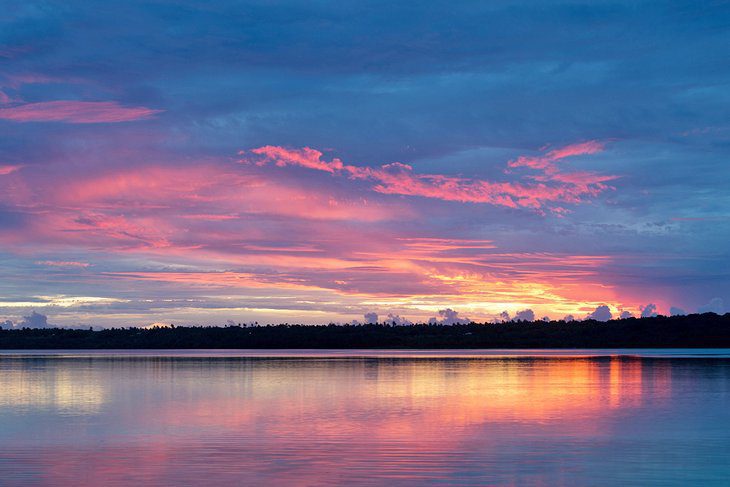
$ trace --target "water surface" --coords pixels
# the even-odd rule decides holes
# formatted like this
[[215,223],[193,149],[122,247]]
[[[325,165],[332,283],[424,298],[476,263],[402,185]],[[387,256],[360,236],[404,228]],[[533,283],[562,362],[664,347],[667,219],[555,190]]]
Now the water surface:
[[730,481],[730,350],[363,351],[234,351],[70,351],[0,352],[0,484],[5,485],[324,485],[328,484],[403,485],[619,485],[727,485]]

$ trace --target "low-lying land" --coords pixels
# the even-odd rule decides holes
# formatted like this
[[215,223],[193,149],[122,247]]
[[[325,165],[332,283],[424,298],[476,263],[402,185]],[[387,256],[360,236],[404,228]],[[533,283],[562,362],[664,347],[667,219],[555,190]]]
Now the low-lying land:
[[285,324],[249,327],[238,326],[216,327],[190,327],[120,328],[97,330],[87,330],[52,328],[34,329],[0,329],[0,349],[150,349],[231,348],[235,349],[322,348],[344,349],[367,348],[399,349],[490,348],[730,348],[730,313],[723,315],[709,314],[615,320],[606,322],[589,321],[573,322],[556,321],[515,322],[481,324],[475,323],[449,326],[435,325],[392,326],[388,325],[338,325],[314,326]]

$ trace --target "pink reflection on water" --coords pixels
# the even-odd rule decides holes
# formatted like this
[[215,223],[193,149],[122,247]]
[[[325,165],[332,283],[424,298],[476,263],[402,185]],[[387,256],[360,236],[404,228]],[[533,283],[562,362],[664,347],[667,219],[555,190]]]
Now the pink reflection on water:
[[[242,358],[168,357],[93,357],[54,359],[44,357],[3,359],[2,368],[21,370],[22,374],[4,375],[0,396],[0,419],[16,402],[32,406],[26,414],[14,419],[23,425],[12,433],[0,433],[3,443],[15,445],[5,457],[11,466],[7,479],[48,485],[225,484],[318,485],[352,483],[498,483],[506,481],[564,483],[578,466],[567,465],[562,455],[573,455],[587,444],[606,442],[621,428],[619,419],[628,415],[641,415],[672,400],[672,376],[666,363],[626,357],[596,358],[587,357],[402,358]],[[95,409],[70,410],[68,397],[61,408],[47,392],[60,373],[68,390],[96,391],[103,400]],[[566,451],[554,452],[549,444],[562,444]],[[45,421],[56,425],[55,430],[44,430]],[[37,413],[47,418],[34,423]]]

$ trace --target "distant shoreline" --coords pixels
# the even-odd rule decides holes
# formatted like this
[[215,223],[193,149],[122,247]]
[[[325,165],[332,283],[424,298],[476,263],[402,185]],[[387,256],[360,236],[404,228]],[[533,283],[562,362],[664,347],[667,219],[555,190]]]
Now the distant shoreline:
[[633,318],[603,322],[590,320],[578,322],[551,321],[490,323],[486,324],[393,326],[386,324],[360,325],[283,325],[209,327],[121,328],[98,330],[48,328],[0,329],[0,349],[12,350],[173,349],[381,349],[385,350],[450,349],[582,349],[649,348],[730,348],[730,313],[723,315],[706,313],[685,316],[642,318]]

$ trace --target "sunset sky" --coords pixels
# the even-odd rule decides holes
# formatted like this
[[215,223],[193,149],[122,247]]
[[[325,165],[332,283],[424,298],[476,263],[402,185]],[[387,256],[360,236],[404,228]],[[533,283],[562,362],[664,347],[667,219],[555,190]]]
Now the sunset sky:
[[346,2],[324,1],[170,2],[0,1],[0,321],[20,322],[34,310],[60,326],[138,326],[152,323],[347,322],[372,312],[424,322],[450,307],[462,317],[484,322],[531,308],[537,316],[584,318],[600,305],[638,315],[651,302],[659,313],[723,309],[730,301],[730,17],[726,2],[508,2]]

